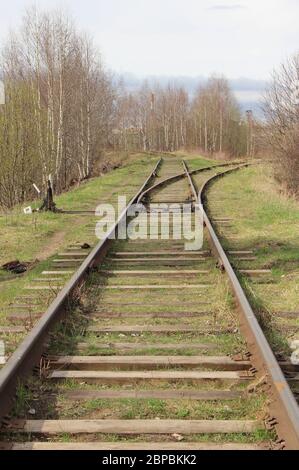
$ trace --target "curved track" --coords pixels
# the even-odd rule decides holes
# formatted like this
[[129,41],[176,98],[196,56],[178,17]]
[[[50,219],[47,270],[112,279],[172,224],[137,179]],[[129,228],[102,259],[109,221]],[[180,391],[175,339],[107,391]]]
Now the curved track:
[[[12,356],[0,375],[1,417],[5,416],[11,408],[13,396],[19,379],[27,376],[40,359],[55,323],[65,316],[68,328],[54,338],[40,369],[44,380],[37,378],[32,386],[36,402],[35,419],[28,419],[4,421],[2,447],[10,449],[114,449],[256,449],[273,446],[272,435],[265,430],[265,424],[277,430],[283,448],[299,449],[298,408],[279,366],[268,345],[236,276],[205,212],[200,209],[208,182],[219,176],[212,167],[189,172],[185,163],[181,174],[176,173],[177,165],[164,166],[167,177],[155,183],[161,160],[111,230],[116,230],[134,202],[151,199],[156,203],[176,203],[170,240],[162,239],[159,224],[155,239],[112,242],[108,237],[96,246],[35,327]],[[204,246],[196,251],[184,251],[185,240],[178,237],[181,225],[180,216],[187,201],[192,201],[195,208],[192,219],[203,216],[206,229]],[[84,313],[74,317],[71,299],[94,269],[90,283]],[[261,376],[267,384],[271,403],[271,418],[266,420],[264,414],[268,406],[258,386]],[[149,214],[161,221],[169,212],[168,208],[157,211],[149,206]],[[199,173],[206,180],[199,193],[193,180]],[[231,167],[224,174],[247,165],[227,164]],[[62,434],[71,435],[71,442],[61,442]],[[238,305],[237,312],[230,294],[231,287]],[[41,391],[50,400],[46,409]],[[109,439],[112,433],[115,438],[113,443]],[[242,257],[242,252],[231,255]],[[44,442],[50,435],[51,441]]]

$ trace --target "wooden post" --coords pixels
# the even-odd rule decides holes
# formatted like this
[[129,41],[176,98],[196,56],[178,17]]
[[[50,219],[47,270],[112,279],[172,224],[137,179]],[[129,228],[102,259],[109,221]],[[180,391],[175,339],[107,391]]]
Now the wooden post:
[[42,205],[40,208],[40,211],[43,211],[41,210],[56,212],[56,204],[54,203],[53,196],[53,191],[51,181],[52,180],[48,179],[47,184],[47,193]]

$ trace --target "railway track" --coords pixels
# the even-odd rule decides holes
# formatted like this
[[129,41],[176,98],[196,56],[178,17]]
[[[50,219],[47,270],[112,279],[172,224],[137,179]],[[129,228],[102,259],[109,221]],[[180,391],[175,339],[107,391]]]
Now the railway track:
[[[165,160],[159,163],[116,223],[120,223],[133,202],[144,201],[162,204],[176,204],[170,239],[161,239],[161,226],[156,233],[156,239],[111,241],[107,237],[93,249],[65,287],[61,289],[53,303],[11,357],[0,376],[1,448],[18,450],[43,449],[94,449],[151,450],[228,449],[299,448],[299,418],[298,407],[282,372],[291,369],[290,363],[278,364],[257,322],[245,295],[207,215],[203,212],[205,226],[203,247],[195,251],[184,251],[185,239],[179,238],[181,211],[185,203],[192,202],[194,209],[190,231],[201,214],[199,203],[203,202],[206,186],[215,178],[243,167],[231,164],[226,168],[212,168],[192,173],[180,160]],[[251,261],[252,252],[229,252],[235,260]],[[158,213],[148,205],[148,212],[159,221],[168,213],[167,207]],[[35,366],[35,373],[26,387],[19,385],[18,380],[28,376]],[[7,418],[16,389],[17,398],[13,413]],[[68,258],[59,269],[67,269]],[[226,224],[230,221],[219,218],[218,222]],[[79,307],[73,300],[81,297]],[[63,324],[57,328],[57,323],[63,319]]]

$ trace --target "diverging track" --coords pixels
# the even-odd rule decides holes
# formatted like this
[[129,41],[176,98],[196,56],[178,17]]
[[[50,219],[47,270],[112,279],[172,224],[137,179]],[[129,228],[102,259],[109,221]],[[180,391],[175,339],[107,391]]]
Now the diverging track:
[[[208,180],[225,169],[207,169],[190,174],[181,161],[165,158],[159,170],[159,178],[154,179],[157,168],[134,199],[158,203],[177,203],[170,239],[163,240],[159,231],[156,239],[105,241],[99,243],[55,301],[1,373],[0,396],[16,389],[17,375],[37,364],[47,336],[63,312],[67,314],[64,324],[51,338],[50,345],[36,376],[31,379],[27,389],[19,387],[17,404],[13,419],[6,421],[2,431],[2,447],[10,449],[255,449],[274,447],[275,426],[286,448],[298,448],[297,405],[244,295],[207,217],[204,212],[205,231],[203,248],[196,251],[184,251],[185,240],[178,237],[181,211],[184,203],[192,200],[195,210],[192,217],[195,224],[204,187],[197,195],[197,190]],[[82,295],[80,308],[67,303],[88,274],[88,285]],[[252,254],[232,251],[231,256],[244,260]],[[10,403],[6,400],[2,409],[7,411]],[[230,163],[228,171],[237,168]],[[165,217],[165,210],[157,216]],[[265,381],[268,388],[260,387]],[[272,404],[267,403],[269,396]]]

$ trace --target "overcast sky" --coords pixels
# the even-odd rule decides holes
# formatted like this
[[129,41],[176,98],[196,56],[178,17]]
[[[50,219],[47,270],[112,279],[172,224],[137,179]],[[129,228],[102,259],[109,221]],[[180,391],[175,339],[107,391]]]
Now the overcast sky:
[[38,1],[26,0],[0,0],[0,44],[4,39],[9,29],[14,28],[19,24],[25,7],[34,4],[42,8],[62,7],[70,12],[79,27],[90,32],[101,49],[106,64],[112,69],[118,72],[128,72],[139,76],[152,75],[165,75],[206,76],[212,73],[223,74],[230,78],[246,77],[260,79],[268,79],[271,71],[290,55],[299,49],[299,0],[135,0],[42,0]]

